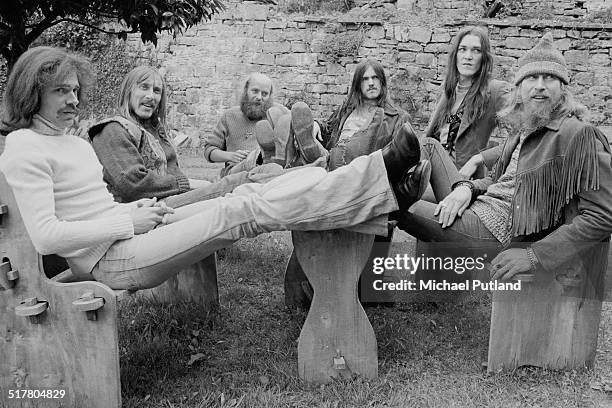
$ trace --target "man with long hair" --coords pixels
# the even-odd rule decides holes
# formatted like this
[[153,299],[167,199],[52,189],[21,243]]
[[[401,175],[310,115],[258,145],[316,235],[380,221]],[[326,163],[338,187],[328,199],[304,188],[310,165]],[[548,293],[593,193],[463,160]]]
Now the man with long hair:
[[395,105],[390,96],[385,72],[383,66],[377,61],[369,59],[360,62],[355,69],[348,94],[341,106],[321,125],[321,132],[325,147],[330,151],[329,165],[332,169],[346,164],[355,158],[380,148],[389,142],[396,133],[405,125],[410,126],[408,114],[402,109]]
[[[117,203],[108,192],[102,176],[102,168],[90,144],[83,139],[67,133],[76,116],[91,74],[90,64],[82,57],[51,47],[35,47],[24,53],[16,63],[8,79],[4,97],[3,122],[13,129],[0,146],[4,146],[0,159],[0,169],[13,193],[20,213],[34,247],[42,254],[56,254],[65,257],[74,275],[103,282],[115,289],[141,289],[156,286],[185,267],[242,238],[276,230],[323,230],[341,228],[375,231],[386,228],[386,214],[411,205],[418,197],[419,180],[408,169],[419,162],[419,140],[401,134],[381,150],[355,160],[346,166],[330,173],[318,168],[307,168],[282,175],[265,184],[246,184],[235,189],[233,194],[172,209],[149,198],[127,203]],[[147,117],[153,109],[150,100],[134,98],[132,109]]]
[[[484,176],[484,163],[490,168],[500,154],[497,150],[483,151],[487,146],[490,137],[497,124],[497,113],[505,107],[510,89],[509,83],[491,78],[494,58],[486,29],[478,26],[469,26],[464,28],[454,37],[448,57],[446,74],[443,82],[441,94],[424,135],[439,141],[443,146],[461,173],[468,177],[480,178]],[[427,143],[432,139],[425,139],[423,148],[431,150]]]
[[103,167],[104,179],[110,191],[118,202],[126,202],[146,198],[164,199],[166,203],[173,208],[221,196],[233,191],[239,185],[251,182],[266,182],[283,172],[282,168],[273,164],[260,167],[256,170],[237,172],[222,178],[217,182],[211,183],[186,177],[179,165],[177,153],[169,137],[166,121],[167,85],[157,69],[147,66],[140,66],[135,68],[126,75],[119,89],[116,107],[116,115],[105,119],[93,125],[88,132],[93,147]]
[[[360,62],[355,69],[347,96],[341,106],[334,111],[327,121],[322,122],[319,126],[324,146],[328,150],[327,169],[332,170],[346,165],[356,158],[370,153],[384,146],[397,135],[405,134],[415,138],[415,134],[408,120],[408,114],[394,104],[389,94],[387,79],[383,66],[377,61],[369,59]],[[292,106],[291,119],[293,132],[288,136],[286,166],[302,165],[313,162],[321,155],[311,130],[317,123],[313,121],[310,109],[301,101]],[[286,285],[294,284],[301,302],[306,305],[311,297],[309,285],[295,254],[293,252],[286,268]],[[429,162],[425,161],[413,170],[421,180],[429,179]],[[385,238],[377,237],[377,240],[390,240],[390,236]],[[425,183],[418,188],[424,191]],[[282,117],[279,122],[284,123]],[[305,288],[304,294],[300,292]]]
[[[535,47],[519,59],[519,68],[514,80],[516,87],[511,104],[503,114],[506,120],[515,124],[514,130],[505,143],[490,177],[467,182],[457,171],[450,176],[454,180],[452,192],[437,204],[419,201],[400,217],[400,227],[412,235],[424,241],[466,243],[481,250],[499,254],[492,259],[493,279],[510,279],[516,274],[542,270],[552,273],[566,268],[577,260],[596,258],[598,244],[609,239],[612,229],[612,167],[609,143],[601,131],[583,120],[586,109],[575,101],[568,88],[569,74],[564,57],[554,46],[551,34],[547,32]],[[449,161],[448,155],[438,154],[431,156],[433,173],[441,168],[436,161]],[[436,140],[435,149],[443,152],[443,147]],[[446,168],[454,167],[447,163]]]
[[206,136],[204,142],[204,157],[211,162],[224,162],[226,166],[221,172],[221,176],[252,169],[260,159],[259,154],[259,146],[256,139],[255,127],[258,122],[266,119],[266,114],[271,107],[287,112],[289,111],[281,105],[274,102],[272,80],[266,75],[259,73],[251,73],[245,82],[239,105],[226,110],[211,133]]

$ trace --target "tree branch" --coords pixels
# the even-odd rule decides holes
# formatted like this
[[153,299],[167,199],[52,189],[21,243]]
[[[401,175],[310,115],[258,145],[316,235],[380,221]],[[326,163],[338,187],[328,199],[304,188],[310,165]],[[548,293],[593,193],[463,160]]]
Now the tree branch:
[[57,23],[53,21],[57,18],[57,15],[52,15],[48,16],[44,16],[46,17],[30,30],[25,36],[26,42],[27,40],[27,45],[31,44],[34,40],[40,36],[45,30],[51,27]]
[[69,3],[74,5],[74,9],[80,9],[86,13],[90,13],[100,17],[109,18],[115,18],[119,17],[120,13],[118,12],[112,13],[105,11],[99,7],[93,7],[92,5],[88,4],[83,7],[79,2],[71,1]]
[[105,30],[97,26],[84,22],[72,19],[73,18],[64,18],[57,20],[52,24],[55,25],[61,22],[68,22],[79,25],[85,26],[96,30],[103,33],[114,35],[116,35],[120,33],[133,33],[137,32],[137,31],[133,29],[129,31],[125,30],[119,31],[111,31]]

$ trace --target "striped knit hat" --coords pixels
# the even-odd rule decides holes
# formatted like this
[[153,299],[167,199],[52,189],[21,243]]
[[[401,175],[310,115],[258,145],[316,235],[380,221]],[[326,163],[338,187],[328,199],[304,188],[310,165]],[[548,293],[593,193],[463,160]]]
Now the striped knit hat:
[[536,46],[530,50],[522,57],[518,60],[519,69],[515,76],[514,83],[517,86],[526,76],[537,74],[551,74],[557,76],[564,84],[568,84],[569,80],[569,74],[564,57],[554,46],[552,36],[550,32],[544,35]]

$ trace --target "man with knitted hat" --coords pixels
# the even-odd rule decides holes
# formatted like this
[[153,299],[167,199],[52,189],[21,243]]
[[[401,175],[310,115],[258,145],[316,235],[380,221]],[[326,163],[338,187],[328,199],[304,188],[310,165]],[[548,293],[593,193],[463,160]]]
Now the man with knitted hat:
[[[471,181],[463,180],[459,174],[451,175],[455,180],[453,191],[438,204],[420,201],[402,214],[400,227],[417,238],[433,242],[471,242],[470,246],[491,253],[492,279],[507,280],[520,273],[536,272],[540,270],[559,273],[564,270],[587,272],[583,260],[601,258],[601,242],[609,240],[612,229],[612,169],[610,147],[603,133],[583,120],[587,109],[575,101],[568,88],[569,74],[564,57],[554,46],[551,34],[547,32],[536,46],[519,59],[514,82],[516,87],[511,104],[502,115],[513,129],[489,178]],[[440,155],[442,161],[448,156]]]

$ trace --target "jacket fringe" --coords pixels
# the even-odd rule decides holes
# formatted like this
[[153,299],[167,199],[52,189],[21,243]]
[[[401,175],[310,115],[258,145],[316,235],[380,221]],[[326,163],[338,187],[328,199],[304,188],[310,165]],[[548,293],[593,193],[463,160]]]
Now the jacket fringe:
[[[541,166],[533,170],[517,176],[516,192],[513,198],[513,236],[536,233],[556,225],[561,220],[563,209],[575,195],[586,191],[599,189],[599,170],[597,152],[597,132],[595,128],[588,126],[572,138],[568,145],[564,156],[558,156]],[[515,203],[522,203],[518,208]]]

